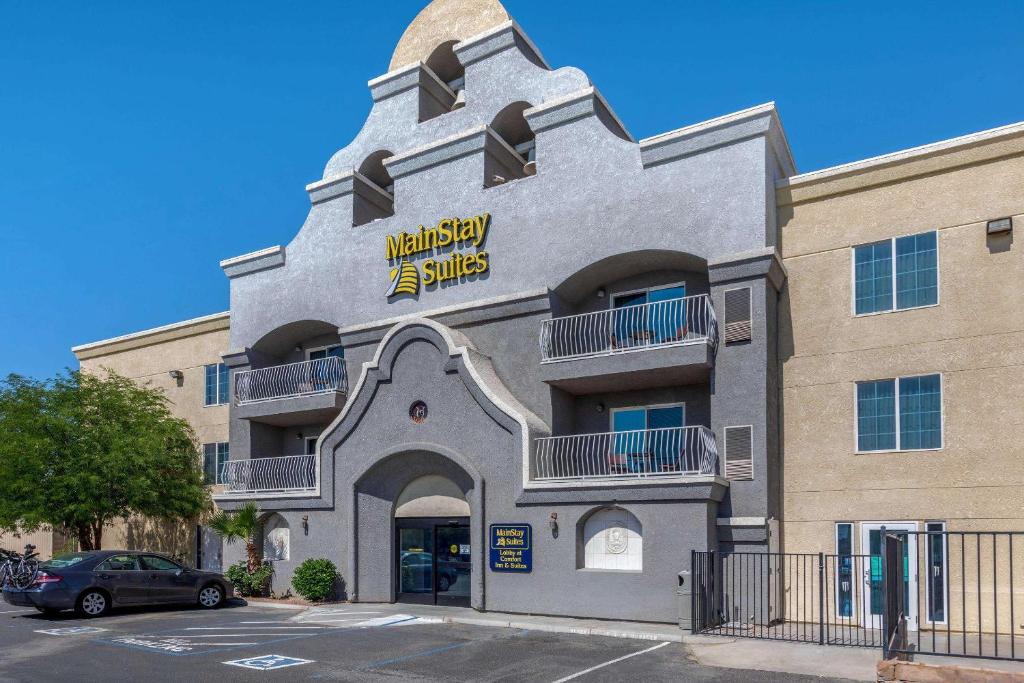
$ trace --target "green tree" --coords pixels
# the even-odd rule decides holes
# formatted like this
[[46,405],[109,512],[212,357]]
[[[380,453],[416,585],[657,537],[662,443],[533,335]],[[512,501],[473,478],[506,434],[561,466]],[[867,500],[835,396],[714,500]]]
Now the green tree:
[[235,512],[220,511],[209,520],[208,526],[229,544],[241,540],[245,542],[247,557],[247,567],[249,574],[255,574],[260,568],[262,564],[257,545],[257,535],[261,528],[260,513],[255,503],[249,502],[243,505]]
[[47,526],[75,534],[82,550],[101,549],[103,526],[114,519],[138,515],[172,521],[193,520],[210,508],[210,499],[204,485],[199,448],[189,423],[171,414],[169,401],[161,390],[143,386],[109,370],[104,376],[72,370],[44,382],[12,374],[0,382],[0,529],[28,532]]

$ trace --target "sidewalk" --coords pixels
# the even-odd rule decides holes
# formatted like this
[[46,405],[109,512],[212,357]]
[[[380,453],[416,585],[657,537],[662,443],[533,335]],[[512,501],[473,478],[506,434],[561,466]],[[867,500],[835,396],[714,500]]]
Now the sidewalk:
[[479,612],[466,608],[404,604],[359,603],[309,608],[291,619],[304,623],[334,623],[345,618],[346,614],[369,616],[369,610],[379,618],[407,615],[423,623],[446,623],[634,639],[646,641],[663,641],[683,643],[689,658],[702,665],[726,668],[836,677],[862,681],[876,681],[876,666],[882,653],[876,648],[841,647],[712,636],[694,636],[673,625],[636,622],[524,615],[490,612]]

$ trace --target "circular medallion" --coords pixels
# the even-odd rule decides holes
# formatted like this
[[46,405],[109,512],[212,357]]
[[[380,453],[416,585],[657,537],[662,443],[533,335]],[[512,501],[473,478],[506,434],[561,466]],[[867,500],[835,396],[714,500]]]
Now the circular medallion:
[[620,554],[626,551],[628,543],[628,537],[625,529],[620,527],[612,527],[607,529],[605,543],[607,552],[611,554]]
[[428,413],[428,409],[426,403],[420,400],[413,402],[410,407],[409,412],[410,419],[417,424],[423,423],[427,419]]

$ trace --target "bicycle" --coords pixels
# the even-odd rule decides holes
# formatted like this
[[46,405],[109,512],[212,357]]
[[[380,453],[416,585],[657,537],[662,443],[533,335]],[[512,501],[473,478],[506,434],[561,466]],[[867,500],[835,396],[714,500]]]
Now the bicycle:
[[13,551],[0,550],[4,556],[3,561],[0,565],[0,589],[10,585],[20,589],[26,589],[34,583],[38,575],[39,567],[38,559],[39,555],[35,551],[37,546],[27,544],[23,555]]

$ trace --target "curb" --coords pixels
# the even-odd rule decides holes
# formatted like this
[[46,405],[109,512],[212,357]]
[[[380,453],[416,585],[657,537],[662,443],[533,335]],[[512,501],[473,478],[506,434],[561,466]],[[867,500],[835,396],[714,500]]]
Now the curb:
[[287,604],[257,601],[253,602],[245,600],[245,604],[238,606],[253,607],[263,607],[275,609],[296,610],[304,611],[310,608],[310,606],[293,604]]
[[440,618],[443,623],[494,627],[513,628],[544,632],[610,637],[651,641],[683,642],[683,633],[634,631],[609,628],[540,623],[529,621],[477,618],[445,617]]

